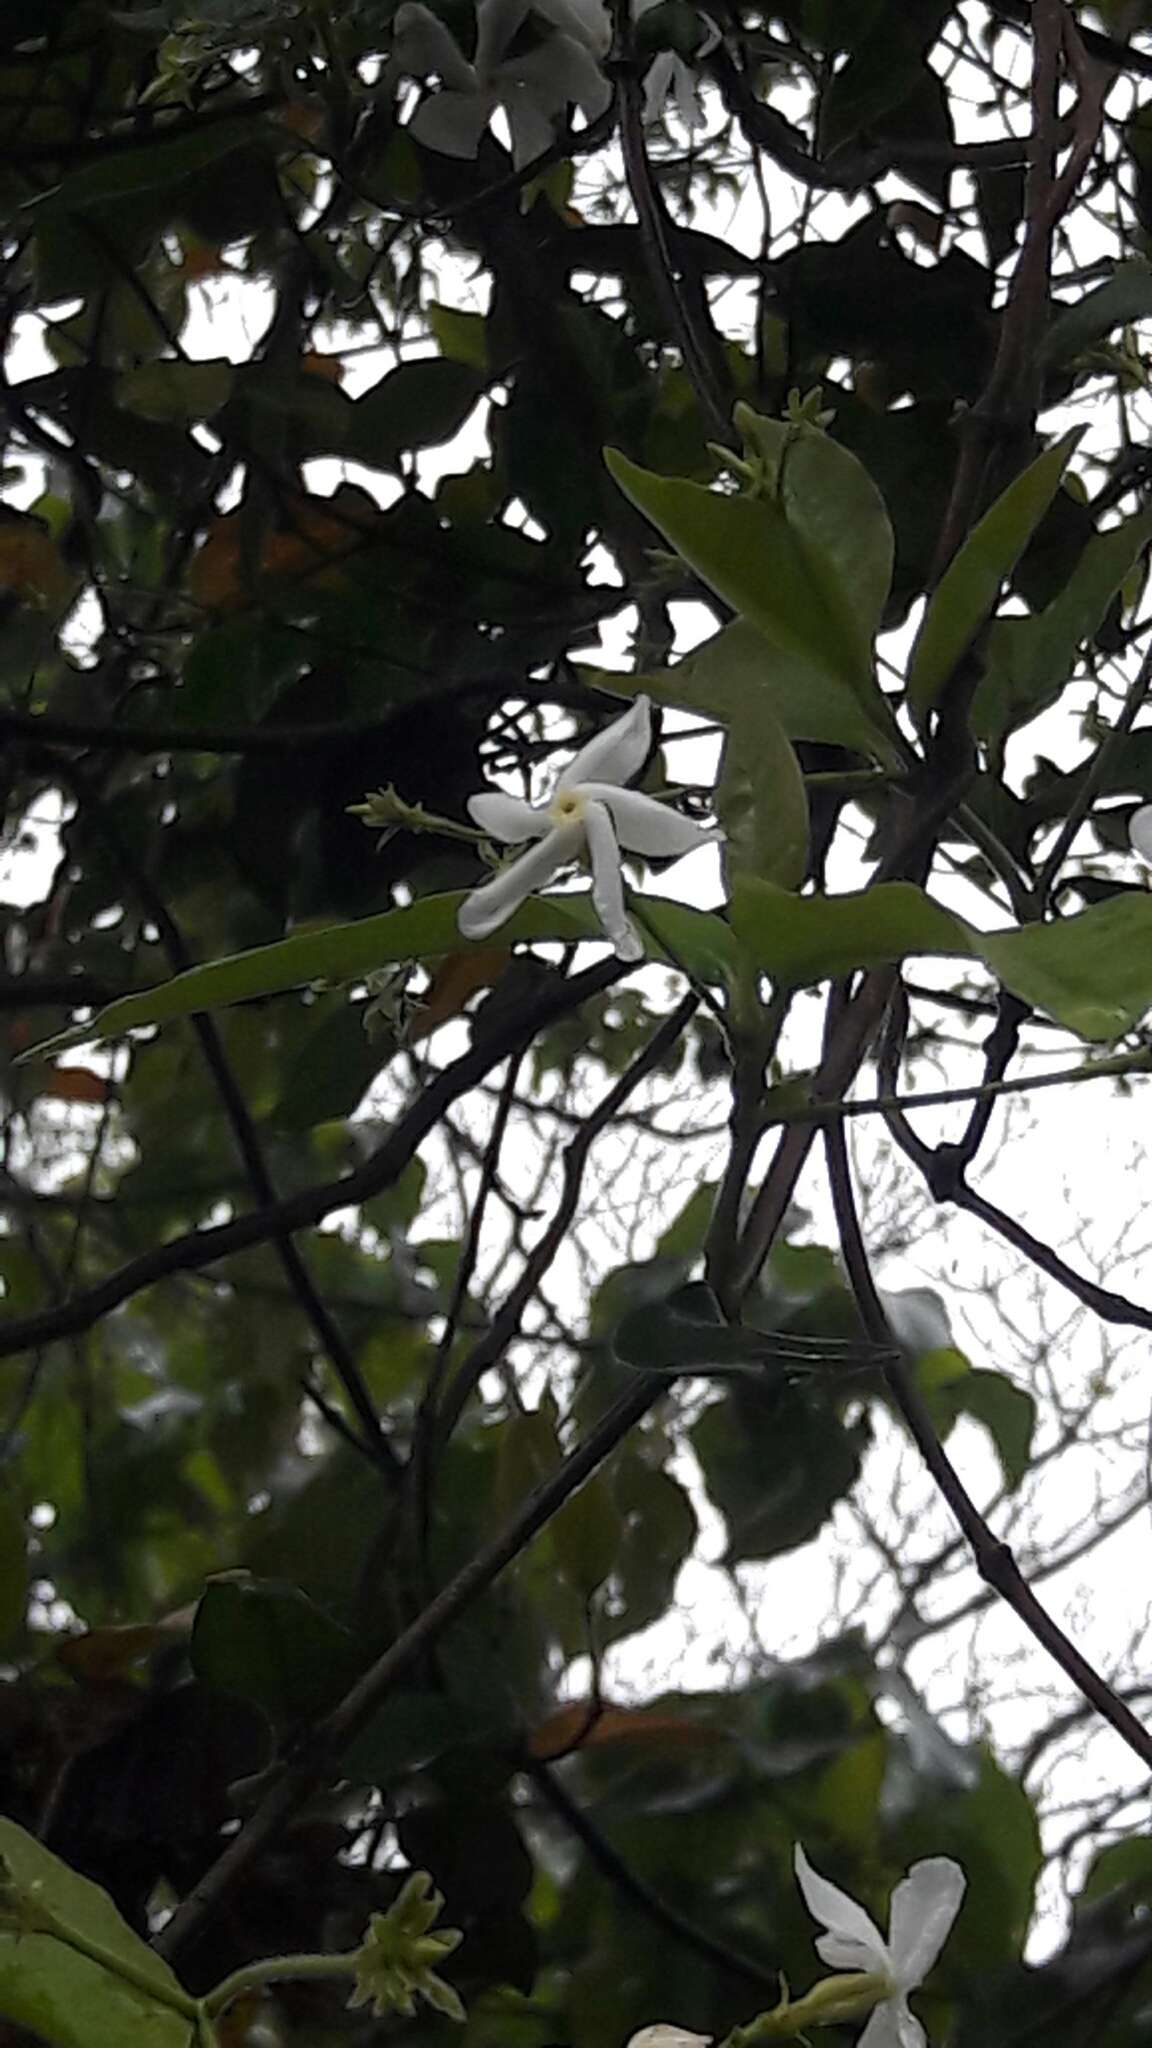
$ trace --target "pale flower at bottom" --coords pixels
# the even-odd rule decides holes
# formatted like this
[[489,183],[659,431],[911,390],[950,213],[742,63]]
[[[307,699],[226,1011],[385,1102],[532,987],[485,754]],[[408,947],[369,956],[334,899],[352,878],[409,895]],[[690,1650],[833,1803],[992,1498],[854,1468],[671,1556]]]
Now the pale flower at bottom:
[[[961,1866],[948,1857],[934,1857],[916,1863],[892,1893],[887,1942],[862,1906],[813,1869],[799,1844],[795,1851],[795,1873],[809,1911],[827,1930],[814,1943],[821,1959],[835,1970],[862,1972],[888,1987],[875,2006],[855,2048],[925,2048],[925,2031],[908,2006],[908,1994],[920,1985],[934,1965],[962,1903],[966,1882]],[[827,1980],[801,2003],[807,2005],[834,1980]],[[849,1992],[852,1979],[845,1979],[844,1988]]]

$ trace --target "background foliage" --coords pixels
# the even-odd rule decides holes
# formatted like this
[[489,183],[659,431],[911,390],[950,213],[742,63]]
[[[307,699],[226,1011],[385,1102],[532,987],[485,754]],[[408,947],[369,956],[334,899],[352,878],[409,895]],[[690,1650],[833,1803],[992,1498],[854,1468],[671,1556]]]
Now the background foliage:
[[[436,84],[402,76],[384,0],[208,0],[185,6],[11,0],[0,23],[0,183],[8,499],[0,518],[0,730],[5,742],[3,1289],[0,1752],[5,1814],[116,1903],[66,1893],[147,1974],[153,1933],[194,1994],[269,1953],[350,1950],[418,1868],[444,1893],[467,2048],[598,2048],[660,2018],[717,2036],[812,1977],[811,1928],[791,1880],[794,1841],[883,1919],[890,1887],[917,1856],[956,1856],[970,1890],[921,2009],[935,2041],[1152,2040],[1146,1621],[1139,1599],[1105,1610],[1146,1510],[1141,1191],[1119,1116],[1107,1179],[1095,1121],[1140,1098],[1152,988],[1152,908],[1127,849],[1131,810],[1152,796],[1145,647],[1152,22],[1144,5],[897,0],[658,6],[615,28],[612,107],[516,166],[498,121],[468,158],[426,147],[408,125]],[[532,902],[485,948],[456,939],[457,894],[483,875],[468,839],[403,828],[378,841],[348,809],[379,785],[456,822],[487,778],[536,795],[559,761],[643,688],[665,720],[644,786],[706,806],[718,734],[729,912],[640,895],[651,962],[637,975],[605,955],[583,894]],[[130,2018],[51,1935],[0,1929],[6,2040],[121,2041]],[[328,1981],[297,1981],[235,2006],[228,2039],[307,2044],[462,2035],[440,2011],[381,2021]],[[700,125],[640,99],[651,55],[697,80]],[[1024,1579],[1104,1668],[1085,1675]],[[1010,1089],[1075,1070],[1024,1119]],[[545,46],[554,17],[521,21],[517,58]],[[443,18],[470,52],[472,9],[445,3]],[[965,1099],[908,1114],[906,1097],[953,1088]],[[79,1021],[84,1052],[32,1050]]]

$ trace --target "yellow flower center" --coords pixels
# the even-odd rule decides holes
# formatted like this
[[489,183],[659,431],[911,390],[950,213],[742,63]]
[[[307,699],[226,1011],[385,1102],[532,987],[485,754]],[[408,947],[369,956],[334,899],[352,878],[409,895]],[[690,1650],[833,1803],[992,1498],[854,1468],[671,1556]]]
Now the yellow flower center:
[[582,820],[585,806],[583,798],[574,790],[558,793],[549,807],[549,816],[553,823],[559,826],[569,826]]

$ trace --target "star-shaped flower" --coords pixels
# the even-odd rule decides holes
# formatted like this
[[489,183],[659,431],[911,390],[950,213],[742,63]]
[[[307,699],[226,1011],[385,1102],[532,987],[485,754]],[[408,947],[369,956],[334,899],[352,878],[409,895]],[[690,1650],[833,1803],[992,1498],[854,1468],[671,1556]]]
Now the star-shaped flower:
[[424,100],[409,124],[410,132],[426,146],[454,157],[474,158],[491,117],[501,106],[507,114],[517,168],[545,152],[555,140],[571,103],[578,105],[589,123],[607,109],[612,91],[589,47],[572,0],[534,0],[534,12],[555,23],[557,30],[520,56],[508,57],[505,53],[529,13],[533,0],[478,0],[475,53],[469,62],[445,23],[421,0],[404,0],[395,14],[392,63],[402,74],[419,78],[436,75],[440,88]]
[[620,849],[650,857],[678,857],[720,836],[640,792],[622,787],[642,766],[651,747],[651,717],[648,697],[639,696],[631,709],[588,742],[559,777],[550,803],[538,806],[496,791],[471,797],[468,807],[474,821],[497,841],[514,844],[530,840],[538,842],[466,898],[458,914],[459,930],[469,940],[485,940],[562,868],[586,855],[592,869],[592,902],[604,931],[621,959],[632,963],[644,957],[643,942],[625,913]]
[[933,1966],[959,1910],[967,1880],[954,1860],[941,1856],[918,1862],[893,1891],[887,1942],[862,1907],[812,1868],[799,1844],[795,1851],[795,1872],[807,1906],[827,1930],[814,1943],[822,1960],[836,1970],[859,1971],[882,1979],[889,1989],[873,2010],[856,2048],[925,2048],[925,2031],[909,2009],[908,1994],[921,1984]]
[[449,1928],[431,1931],[444,1902],[426,1870],[411,1873],[386,1913],[372,1913],[366,1938],[352,1960],[356,1982],[347,2004],[352,2008],[369,2004],[377,2017],[396,2012],[408,2019],[415,2014],[417,1997],[458,2023],[466,2020],[465,2010],[456,1990],[437,1974],[436,1968],[464,1939],[460,1930]]

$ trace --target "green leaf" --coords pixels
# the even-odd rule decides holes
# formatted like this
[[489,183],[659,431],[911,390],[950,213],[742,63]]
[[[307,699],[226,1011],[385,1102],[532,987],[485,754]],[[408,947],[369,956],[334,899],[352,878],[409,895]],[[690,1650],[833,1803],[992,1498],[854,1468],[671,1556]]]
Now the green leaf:
[[978,523],[958,551],[928,603],[912,652],[907,675],[907,703],[912,714],[921,727],[967,648],[994,609],[1002,584],[1015,566],[1054,496],[1082,429],[1076,429],[1019,474]]
[[[69,1868],[11,1820],[0,1818],[0,1879],[7,1897],[0,1932],[0,2014],[58,2048],[121,2048],[128,2040],[145,2048],[191,2048],[190,2000],[172,1971],[125,1922],[106,1892]],[[21,1918],[22,1901],[29,1901],[33,1919]],[[48,1917],[57,1933],[38,1931]],[[97,1960],[83,1949],[95,1950],[108,1960]]]
[[729,1531],[724,1563],[770,1558],[809,1542],[825,1524],[837,1502],[850,1492],[859,1475],[862,1454],[871,1436],[867,1419],[846,1427],[821,1391],[773,1382],[766,1387],[743,1378],[731,1382],[722,1398],[707,1408],[689,1434],[711,1498],[724,1517]]
[[1099,1900],[1122,1888],[1129,1896],[1144,1903],[1152,1902],[1152,1839],[1146,1836],[1138,1836],[1110,1843],[1094,1855],[1079,1897],[1085,1901]]
[[[127,1031],[297,988],[315,981],[350,982],[391,963],[468,951],[456,925],[462,892],[424,897],[410,905],[363,920],[317,929],[197,967],[153,988],[116,1000],[93,1019],[31,1049],[26,1057],[38,1059],[95,1040],[121,1036]],[[632,902],[657,958],[665,957],[714,983],[732,971],[736,956],[731,932],[719,917],[665,899],[643,896]],[[508,922],[500,935],[508,941],[602,939],[603,935],[587,894],[532,898]]]
[[359,1659],[354,1639],[294,1585],[244,1574],[210,1581],[197,1609],[191,1640],[192,1664],[199,1679],[207,1686],[250,1702],[261,1710],[276,1728],[292,1729],[330,1706],[357,1674]]
[[1059,306],[1048,329],[1042,349],[1043,362],[1052,366],[1072,361],[1118,327],[1152,317],[1152,264],[1141,258],[1134,258],[1116,266],[1112,277],[1097,289],[1086,293],[1072,304]]
[[488,322],[485,315],[433,302],[426,309],[426,319],[444,357],[467,365],[480,372],[488,371]]
[[1152,898],[1140,890],[1112,897],[1074,917],[1004,933],[972,934],[974,946],[1005,986],[1085,1039],[1111,1041],[1132,1027],[1152,1005]]
[[61,183],[28,203],[26,210],[41,214],[76,211],[112,200],[180,183],[270,131],[250,116],[200,126],[171,140],[162,138],[141,147],[106,155],[73,173]]
[[911,882],[880,883],[869,889],[840,896],[795,896],[768,883],[741,879],[733,890],[733,928],[766,973],[783,985],[800,986],[901,959],[910,954],[964,954],[972,951],[967,928]]
[[891,765],[900,758],[895,725],[883,695],[876,687],[867,701],[826,669],[775,647],[747,620],[741,618],[727,625],[673,667],[634,677],[583,667],[579,671],[592,687],[608,688],[618,694],[644,693],[658,701],[728,725],[751,699],[764,698],[790,739],[838,744]]
[[710,1374],[761,1368],[775,1350],[773,1339],[767,1334],[730,1325],[724,1318],[712,1289],[702,1282],[691,1282],[679,1288],[664,1299],[625,1314],[612,1336],[612,1351],[619,1362],[637,1370],[672,1374],[689,1373]]
[[[556,1568],[570,1587],[586,1602],[613,1570],[620,1539],[620,1517],[605,1474],[595,1474],[574,1494],[568,1498],[547,1525],[547,1536]],[[491,1503],[493,1524],[499,1526],[520,1506],[527,1492],[555,1471],[563,1458],[554,1399],[547,1393],[538,1409],[511,1415],[501,1427],[496,1483]]]
[[733,893],[733,927],[763,971],[784,985],[802,986],[922,953],[980,957],[1003,985],[1086,1040],[1112,1041],[1133,1027],[1152,1005],[1152,898],[1142,891],[1127,891],[1068,919],[1001,932],[981,933],[938,905],[913,883],[887,883],[840,897],[796,897],[769,884],[741,878]]
[[1089,540],[1066,587],[1039,615],[1023,618],[1011,617],[996,621],[989,637],[986,666],[974,696],[971,724],[975,737],[996,742],[1057,701],[1072,675],[1078,653],[1097,631],[1112,602],[1152,538],[1152,510],[1148,510]]
[[942,1404],[956,1415],[965,1414],[985,1427],[992,1441],[1008,1491],[1015,1491],[1029,1470],[1036,1417],[1036,1403],[1029,1392],[1002,1373],[973,1368],[948,1383],[937,1396],[937,1408]]
[[231,394],[235,378],[234,366],[229,360],[187,361],[162,358],[121,374],[113,387],[116,404],[145,418],[164,424],[207,419],[220,410]]
[[487,379],[483,370],[448,357],[434,356],[403,363],[357,400],[352,408],[343,443],[348,454],[368,464],[391,469],[404,451],[441,444],[456,435],[484,390]]
[[891,578],[892,533],[880,495],[857,459],[814,427],[755,420],[755,426],[757,447],[774,472],[758,494],[724,494],[683,479],[656,476],[610,448],[604,457],[615,481],[712,589],[777,647],[826,671],[871,704],[876,694],[871,649]]
[[373,1036],[365,1029],[363,1006],[352,1006],[342,993],[320,999],[316,1006],[313,1025],[291,1059],[269,1120],[277,1129],[303,1131],[321,1123],[350,1116],[396,1047],[390,1034]]
[[729,885],[737,875],[759,876],[787,888],[799,885],[806,871],[808,851],[808,803],[796,755],[778,719],[762,697],[749,697],[733,716],[724,745],[715,801],[716,814],[725,834],[723,857]]
[[401,1778],[425,1768],[443,1753],[462,1750],[481,1741],[485,1734],[508,1736],[507,1728],[494,1729],[492,1723],[479,1723],[472,1705],[448,1698],[442,1691],[420,1689],[393,1691],[341,1754],[342,1773],[355,1780],[391,1787]]

